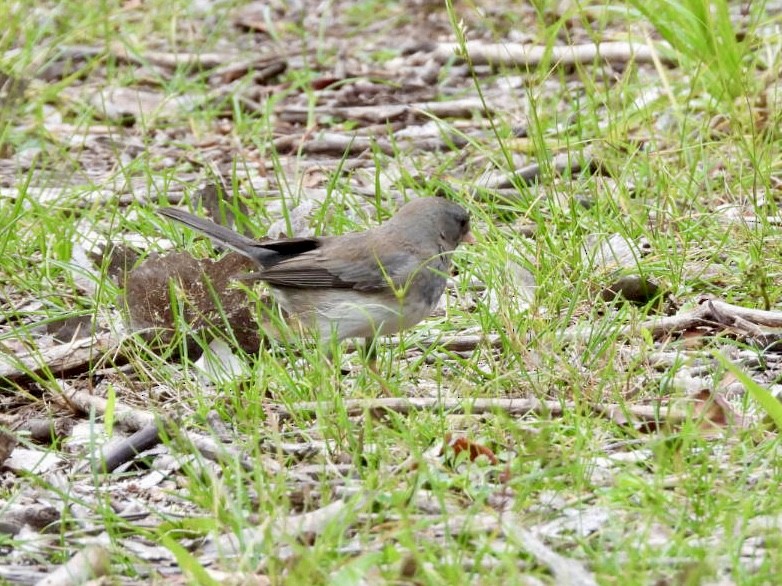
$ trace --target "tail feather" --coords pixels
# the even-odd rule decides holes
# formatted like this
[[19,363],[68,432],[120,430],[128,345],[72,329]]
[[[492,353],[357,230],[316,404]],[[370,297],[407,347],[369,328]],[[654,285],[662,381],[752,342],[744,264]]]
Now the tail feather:
[[181,223],[209,237],[213,242],[231,249],[255,261],[264,266],[270,258],[278,254],[262,247],[256,241],[235,232],[210,220],[199,217],[177,208],[162,208],[157,210],[160,215]]

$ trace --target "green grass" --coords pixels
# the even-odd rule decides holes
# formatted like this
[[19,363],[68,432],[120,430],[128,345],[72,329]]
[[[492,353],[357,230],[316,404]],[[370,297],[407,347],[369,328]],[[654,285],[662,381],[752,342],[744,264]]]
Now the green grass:
[[[754,2],[737,38],[735,16],[720,2],[652,2],[611,9],[587,2],[557,14],[559,3],[538,2],[527,12],[510,2],[489,12],[471,1],[406,13],[406,4],[358,0],[344,10],[302,18],[276,12],[267,33],[237,32],[230,18],[231,1],[199,14],[189,2],[147,2],[137,9],[118,3],[22,2],[0,7],[0,70],[26,89],[0,104],[0,180],[17,195],[0,198],[0,345],[13,351],[41,343],[40,325],[79,314],[113,321],[119,292],[99,262],[96,294],[86,293],[72,261],[75,241],[92,229],[104,238],[142,242],[143,255],[162,250],[161,236],[200,258],[214,254],[209,244],[154,214],[168,192],[183,190],[189,202],[216,157],[208,144],[225,121],[230,125],[219,163],[230,188],[242,194],[256,236],[301,203],[301,168],[315,158],[274,152],[272,142],[283,130],[274,109],[296,99],[314,109],[320,99],[311,81],[331,74],[345,51],[389,87],[404,87],[375,70],[398,58],[401,42],[387,27],[372,27],[383,16],[402,28],[434,17],[457,38],[502,40],[512,22],[534,27],[530,34],[537,43],[584,42],[642,30],[669,41],[679,66],[587,64],[565,71],[551,63],[533,71],[466,148],[389,156],[375,148],[368,156],[383,172],[354,171],[348,156],[327,162],[326,197],[311,212],[311,226],[317,234],[340,234],[370,227],[393,211],[385,196],[390,187],[409,196],[444,192],[472,211],[480,243],[456,255],[459,276],[446,312],[403,334],[401,346],[380,347],[382,381],[390,395],[454,398],[529,397],[576,403],[560,416],[458,415],[436,407],[406,414],[348,413],[345,400],[382,396],[382,387],[358,354],[339,347],[331,363],[306,339],[271,345],[255,356],[235,351],[246,367],[246,376],[211,382],[200,375],[183,337],[162,350],[130,338],[120,348],[128,368],[108,380],[80,376],[70,384],[112,389],[116,401],[177,418],[180,427],[212,436],[211,416],[225,424],[235,449],[258,464],[248,470],[233,456],[211,463],[178,435],[165,441],[183,463],[153,490],[158,501],[127,488],[145,475],[132,469],[125,478],[73,473],[66,482],[88,486],[95,498],[71,493],[48,477],[16,477],[0,488],[0,509],[21,500],[30,485],[90,512],[90,520],[109,535],[112,573],[164,584],[155,564],[127,546],[128,540],[165,548],[190,583],[209,583],[207,569],[265,574],[275,583],[524,584],[529,576],[555,584],[544,565],[493,530],[470,529],[469,524],[498,518],[497,501],[507,498],[507,512],[559,554],[582,563],[601,584],[705,583],[724,574],[737,584],[771,584],[782,570],[776,532],[764,526],[779,515],[781,474],[777,432],[755,427],[706,438],[696,420],[652,434],[596,416],[589,404],[630,406],[686,395],[680,378],[695,359],[687,354],[680,365],[657,371],[646,359],[655,351],[687,350],[683,341],[620,340],[618,329],[653,316],[654,307],[608,306],[598,295],[617,278],[617,267],[596,265],[592,248],[613,238],[647,245],[631,271],[657,281],[670,296],[673,309],[707,292],[742,306],[778,309],[782,295],[777,199],[780,140],[775,112],[762,113],[764,94],[779,68],[777,21]],[[113,146],[89,146],[50,131],[53,115],[79,133],[108,122],[70,95],[82,87],[81,75],[111,86],[142,87],[139,67],[105,52],[78,62],[72,74],[54,83],[34,79],[66,46],[122,44],[143,59],[147,51],[236,51],[244,58],[257,57],[259,38],[281,48],[306,45],[307,55],[278,78],[263,111],[244,110],[232,94],[166,120],[115,130]],[[148,69],[144,88],[170,96],[210,94],[209,73],[181,68],[165,74]],[[58,373],[43,373],[30,383],[4,384],[4,401],[45,411],[62,388]],[[234,560],[219,557],[205,569],[198,540],[262,527],[269,532]],[[540,183],[499,194],[478,184],[488,164],[506,171],[536,161],[542,165]],[[275,522],[346,499],[347,511],[311,535],[274,534]],[[76,513],[58,524],[55,543],[43,549],[36,561],[59,564],[80,549],[86,531]],[[461,333],[500,334],[501,346],[463,355],[434,346],[412,352],[424,339]],[[737,407],[759,409],[779,425],[777,403],[764,388],[775,381],[758,369]],[[453,95],[482,93],[491,104],[496,81],[520,75],[521,71],[475,68]],[[87,199],[99,188],[133,179],[145,201],[124,206]],[[498,463],[439,454],[448,433],[489,447]],[[561,152],[598,161],[602,172],[556,175],[549,158]],[[132,493],[150,514],[142,524],[124,519],[112,506]],[[514,295],[520,286],[511,262],[532,271],[536,286],[528,306]],[[313,110],[299,132],[346,132],[350,121],[318,123]],[[710,374],[723,375],[712,353],[736,343],[717,338],[702,342]],[[6,553],[25,539],[0,535],[0,566],[14,563]],[[32,147],[41,149],[33,166],[17,165],[12,158]],[[40,187],[64,187],[61,198],[45,203],[37,198]],[[357,182],[375,188],[375,199],[350,193]],[[591,332],[577,342],[563,334],[570,326]],[[144,146],[140,155],[128,156],[125,147],[130,138]],[[320,400],[316,414],[297,409],[297,403]],[[116,411],[100,422],[117,433]],[[445,128],[465,133],[462,122],[445,120]],[[526,125],[526,138],[513,138],[511,127]],[[532,224],[535,237],[521,237],[518,227]],[[278,188],[284,199],[257,195]],[[336,47],[341,34],[355,45]],[[303,456],[291,446],[310,445]]]

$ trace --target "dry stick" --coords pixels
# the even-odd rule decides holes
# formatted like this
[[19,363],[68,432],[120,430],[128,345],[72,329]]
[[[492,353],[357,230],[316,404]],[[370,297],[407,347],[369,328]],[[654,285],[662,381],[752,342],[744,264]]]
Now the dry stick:
[[160,425],[156,422],[140,429],[130,436],[115,444],[104,447],[101,451],[101,458],[102,471],[109,472],[113,471],[123,464],[132,460],[140,453],[150,449],[159,444],[161,440]]
[[[433,347],[437,349],[458,352],[471,351],[481,345],[485,345],[491,348],[502,348],[503,337],[497,334],[480,335],[468,334],[463,335],[432,337],[426,337],[415,342],[415,347]],[[388,339],[388,346],[397,347],[402,343],[399,337],[392,337]],[[354,351],[358,346],[349,343],[345,345],[346,351]],[[408,347],[414,344],[408,343]]]
[[205,69],[209,69],[236,62],[238,55],[225,53],[200,53],[149,51],[145,50],[142,56],[138,56],[128,50],[126,46],[119,43],[112,43],[109,48],[109,52],[117,59],[126,62],[141,65],[151,64],[155,66],[168,68],[187,67],[199,67]]
[[712,315],[716,321],[723,325],[750,335],[755,338],[761,338],[765,337],[767,333],[759,326],[752,322],[733,313],[725,313],[721,307],[716,306],[713,302],[709,302],[708,305]]
[[[724,325],[745,331],[751,335],[755,335],[756,328],[749,324],[761,325],[769,327],[782,327],[782,312],[753,309],[738,306],[704,296],[699,301],[699,305],[694,308],[673,316],[649,319],[638,324],[630,324],[619,329],[617,333],[620,338],[634,338],[641,330],[648,330],[653,337],[658,338],[678,332],[698,327]],[[573,341],[582,341],[594,335],[594,329],[586,330],[582,327],[568,329],[561,334],[563,338]]]
[[[479,181],[480,187],[495,190],[510,188],[515,188],[514,180],[520,181],[525,185],[532,185],[541,177],[544,167],[541,163],[537,162],[514,170],[508,173],[498,171],[490,173],[484,180]],[[568,153],[561,153],[554,156],[547,164],[554,172],[560,174],[564,172],[578,173],[583,170],[597,168],[597,164],[589,153],[585,153],[583,160]]]
[[48,368],[53,374],[85,366],[117,346],[117,340],[107,333],[92,338],[84,338],[65,344],[41,350],[31,351],[18,356],[0,354],[0,378],[17,379],[26,377]]
[[[535,399],[501,398],[458,399],[453,398],[389,398],[345,400],[342,405],[349,416],[357,416],[366,412],[379,413],[387,411],[403,414],[425,409],[441,409],[456,413],[470,413],[476,415],[501,411],[514,416],[523,416],[531,413],[561,416],[564,412],[577,410],[580,406],[573,402],[543,401]],[[602,404],[584,406],[599,414],[613,420],[624,414],[628,414],[644,422],[664,420],[670,423],[682,422],[688,415],[684,412],[667,406]],[[330,410],[332,403],[314,401],[297,403],[288,408],[279,407],[279,417],[292,417],[294,413],[316,413]]]
[[[650,319],[637,324],[632,324],[621,327],[617,333],[620,338],[634,338],[643,330],[648,330],[652,336],[658,338],[675,332],[715,323],[711,309],[705,303],[692,310],[672,316]],[[489,335],[469,335],[435,338],[424,338],[417,345],[424,346],[435,346],[446,350],[457,351],[470,351],[484,344],[493,348],[502,348],[502,336],[495,334]],[[762,310],[747,310],[721,302],[711,301],[724,311],[731,307],[742,311],[741,315],[747,318],[749,314],[763,320],[768,324],[778,319],[782,328],[782,313],[768,312],[761,312],[765,315],[757,315]],[[581,342],[595,335],[595,328],[574,327],[561,332],[560,338],[566,341],[575,342]],[[391,338],[389,343],[394,346],[399,344],[399,338]]]
[[[466,43],[466,50],[472,63],[476,65],[515,66],[537,66],[545,59],[549,59],[554,65],[569,66],[577,64],[590,64],[599,57],[608,62],[623,62],[633,61],[641,63],[653,63],[657,51],[644,43],[612,42],[551,47],[511,43],[505,44],[487,44],[480,41],[471,41]],[[444,62],[455,55],[461,57],[461,46],[457,43],[439,43],[434,52],[435,58]],[[667,44],[659,43],[658,48],[666,48]]]
[[346,153],[355,156],[371,149],[374,144],[382,152],[387,155],[394,154],[394,149],[388,140],[377,140],[372,138],[332,133],[317,136],[317,140],[304,141],[301,145],[293,144],[296,138],[300,139],[304,137],[283,137],[274,141],[275,148],[279,151],[286,152],[293,150],[288,146],[294,146],[309,154],[328,155],[339,157]]
[[[758,325],[782,329],[782,311],[771,311],[747,308],[703,296],[696,307],[673,316],[649,319],[640,323],[623,326],[617,332],[619,338],[634,338],[643,330],[648,330],[653,337],[658,338],[697,327],[720,325],[726,325],[745,332],[755,337],[761,333],[768,335],[757,328]],[[482,344],[495,348],[502,347],[502,336],[494,335],[475,335],[455,336],[447,338],[430,338],[421,340],[420,345],[429,346],[437,346],[444,349],[456,351],[466,351],[473,350]],[[595,335],[594,328],[575,327],[562,332],[560,337],[566,341],[581,342]],[[398,338],[391,338],[391,344],[399,344]]]
[[[120,426],[132,431],[136,431],[145,427],[155,424],[155,416],[151,413],[130,407],[120,402],[116,402],[114,409],[114,421]],[[75,390],[69,393],[64,393],[64,398],[70,405],[87,414],[94,410],[97,415],[104,415],[108,406],[108,402],[105,398],[95,395],[83,390]]]
[[[350,156],[358,156],[374,147],[385,154],[389,155],[394,154],[397,150],[431,151],[444,150],[448,145],[447,141],[439,137],[431,137],[410,139],[406,137],[398,137],[393,145],[387,138],[361,136],[354,134],[349,135],[330,133],[318,134],[317,140],[309,140],[303,135],[287,135],[274,140],[274,148],[280,152],[292,152],[297,149],[304,153],[343,157],[346,153]],[[463,147],[467,144],[467,140],[461,137],[454,137],[449,141],[458,147]]]
[[[704,296],[699,300],[699,304],[695,309],[669,317],[658,319],[651,319],[634,326],[626,326],[620,330],[620,336],[629,337],[643,329],[647,329],[655,338],[677,331],[682,331],[700,326],[718,324],[729,325],[738,329],[744,323],[748,322],[769,327],[782,327],[782,312],[753,309],[738,306],[719,300]],[[753,334],[755,330],[751,327],[748,333]]]
[[597,582],[593,575],[578,561],[566,558],[555,552],[529,531],[521,528],[522,523],[520,519],[512,516],[503,516],[501,520],[501,527],[503,532],[508,538],[530,554],[542,565],[548,568],[552,573],[556,583],[561,586],[597,586]]
[[52,442],[69,436],[73,427],[73,420],[65,417],[57,418],[45,418],[41,417],[27,420],[16,431],[29,432],[31,441],[42,444],[51,444]]
[[351,106],[341,107],[325,106],[313,108],[302,106],[288,106],[280,110],[279,115],[280,119],[289,122],[305,122],[312,116],[320,116],[325,115],[338,117],[347,120],[361,121],[376,124],[380,124],[412,116],[418,119],[428,120],[432,117],[439,118],[464,118],[471,117],[475,111],[484,112],[487,108],[492,109],[492,104],[486,104],[477,98],[466,98],[462,99],[440,102],[423,102],[407,105],[392,104],[388,105],[366,106]]
[[709,299],[709,301],[717,311],[749,321],[759,325],[778,328],[782,327],[782,311],[771,311],[747,308],[735,305],[716,299]]
[[73,586],[85,583],[90,580],[107,574],[110,567],[110,555],[107,549],[100,545],[89,545],[77,553],[67,562],[59,567],[52,573],[37,582],[36,586]]
[[[212,438],[188,431],[181,434],[204,458],[217,462],[229,459],[238,461],[245,470],[252,471],[262,464],[269,473],[277,473],[281,466],[274,460],[267,458],[252,458],[235,448],[215,442]],[[116,423],[134,432],[145,428],[158,427],[155,415],[117,402],[114,408],[114,416]],[[65,400],[83,412],[88,413],[93,410],[98,414],[104,414],[107,407],[107,399],[78,390],[66,395]],[[179,437],[175,426],[166,426],[175,437]],[[138,437],[149,442],[149,435]],[[151,435],[150,431],[145,432]]]
[[[108,204],[124,206],[134,203],[144,203],[154,199],[155,203],[163,198],[171,204],[178,204],[184,197],[184,192],[173,188],[163,193],[154,192],[150,193],[136,193],[124,192],[118,194],[118,190],[108,189],[97,190],[83,195],[73,202],[67,202],[70,207],[85,208]],[[64,198],[69,189],[52,187],[50,188],[36,190],[40,194],[39,198],[58,202]],[[18,195],[18,189],[8,189],[0,187],[0,199],[15,199]],[[35,190],[31,187],[29,191]]]
[[[243,529],[239,538],[234,534],[226,534],[220,537],[217,542],[204,549],[208,554],[215,553],[222,555],[241,555],[259,545],[263,544],[268,538],[273,543],[285,543],[290,542],[303,535],[317,535],[323,532],[327,526],[351,510],[358,509],[364,506],[367,501],[367,497],[361,496],[356,501],[352,507],[348,508],[348,503],[341,500],[335,501],[326,506],[311,512],[291,516],[275,522],[270,526],[270,522],[264,523],[261,527]],[[347,529],[347,523],[339,524]]]

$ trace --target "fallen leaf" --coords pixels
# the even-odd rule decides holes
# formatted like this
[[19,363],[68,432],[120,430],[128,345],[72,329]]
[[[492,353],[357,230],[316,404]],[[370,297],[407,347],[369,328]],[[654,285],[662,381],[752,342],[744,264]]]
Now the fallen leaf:
[[198,260],[185,252],[176,252],[161,256],[152,256],[128,274],[124,296],[124,303],[131,329],[139,333],[149,342],[156,342],[165,346],[173,341],[177,330],[174,310],[172,309],[169,282],[174,281],[184,301],[182,317],[194,332],[212,325],[223,325],[227,322],[241,348],[248,352],[256,352],[262,339],[262,331],[257,321],[255,304],[242,289],[233,286],[233,280],[256,267],[252,261],[236,253],[230,253],[215,261],[208,259]]
[[461,436],[454,438],[449,432],[445,437],[444,445],[440,455],[445,455],[448,451],[452,451],[457,456],[464,452],[468,453],[470,461],[474,461],[480,457],[485,456],[491,464],[497,464],[498,460],[493,451],[489,448],[478,443]]
[[724,428],[743,424],[743,418],[736,413],[731,405],[725,399],[722,395],[709,389],[702,389],[688,396],[687,400],[693,404],[693,414],[700,420],[703,431],[708,432]]
[[604,301],[609,302],[616,300],[624,300],[637,305],[645,305],[660,299],[662,292],[661,288],[651,279],[635,274],[621,276],[615,281],[601,292],[601,296]]
[[249,365],[234,354],[231,348],[225,341],[218,339],[214,339],[209,344],[210,352],[205,352],[194,364],[198,369],[206,378],[210,382],[218,384],[228,382],[240,378],[246,378],[250,372]]

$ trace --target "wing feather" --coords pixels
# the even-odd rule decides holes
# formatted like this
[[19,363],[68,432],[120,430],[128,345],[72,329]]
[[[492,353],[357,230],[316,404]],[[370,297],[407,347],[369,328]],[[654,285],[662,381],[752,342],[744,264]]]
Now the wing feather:
[[417,256],[409,251],[390,252],[373,256],[361,255],[334,255],[334,247],[324,247],[285,259],[261,272],[260,276],[272,286],[300,288],[346,288],[361,291],[380,291],[388,289],[390,284],[396,287],[404,287],[409,280],[419,269],[421,263]]

